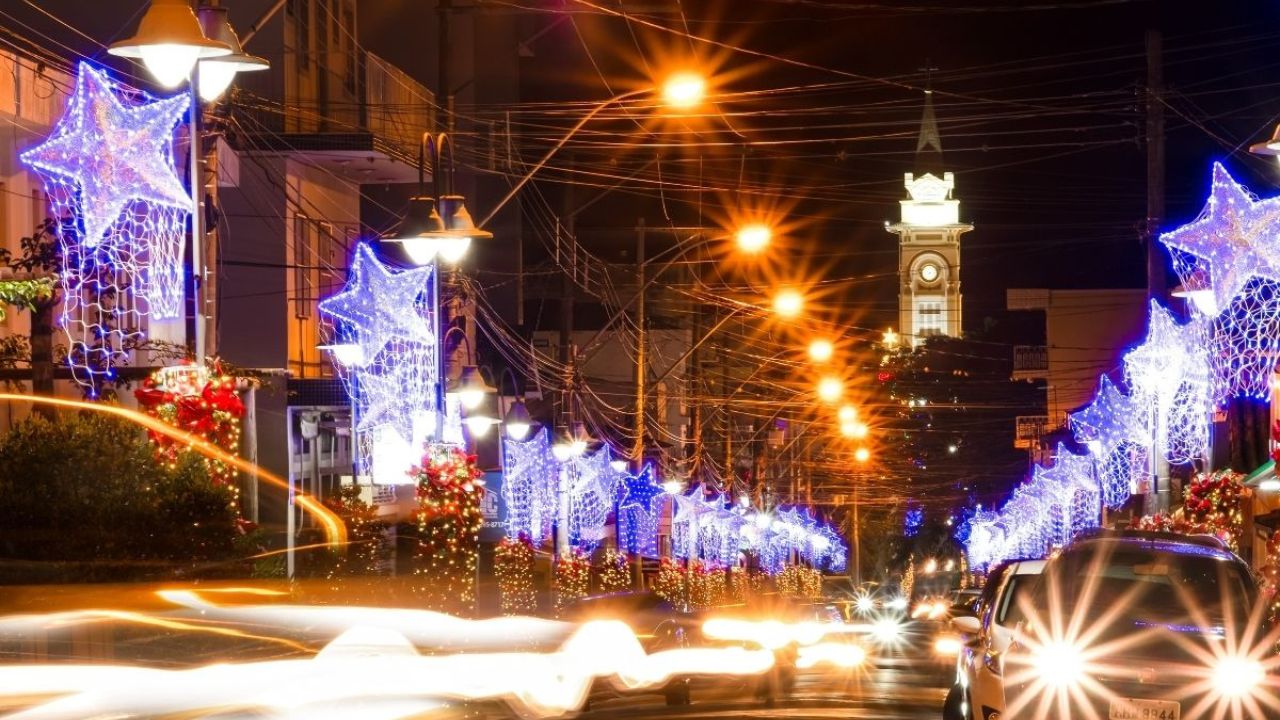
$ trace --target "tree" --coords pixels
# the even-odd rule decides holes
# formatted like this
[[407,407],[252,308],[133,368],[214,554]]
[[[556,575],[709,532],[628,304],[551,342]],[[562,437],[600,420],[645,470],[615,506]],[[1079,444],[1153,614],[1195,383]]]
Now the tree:
[[[11,290],[9,295],[0,294],[0,300],[31,312],[31,326],[29,344],[33,394],[52,397],[54,390],[54,362],[53,351],[54,311],[61,299],[55,276],[61,265],[61,250],[57,235],[58,227],[53,219],[46,218],[37,225],[32,234],[20,239],[20,255],[15,257],[6,249],[0,247],[0,262],[16,273],[27,276],[21,279],[9,280]],[[53,408],[37,405],[35,411],[49,418],[53,417]]]
[[157,562],[226,560],[236,556],[237,519],[233,507],[233,490],[213,484],[199,458],[185,459],[170,470],[157,460],[153,449],[136,426],[125,421],[89,413],[66,416],[54,421],[34,414],[0,439],[0,558],[38,561],[142,561]]

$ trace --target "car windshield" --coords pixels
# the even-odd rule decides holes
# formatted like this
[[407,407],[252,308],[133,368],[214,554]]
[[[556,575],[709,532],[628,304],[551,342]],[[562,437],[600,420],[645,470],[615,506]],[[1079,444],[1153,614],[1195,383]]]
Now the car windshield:
[[1075,611],[1075,601],[1083,603],[1079,610],[1094,618],[1101,618],[1120,607],[1117,621],[1129,624],[1207,623],[1218,626],[1231,619],[1242,620],[1248,617],[1253,585],[1246,573],[1227,553],[1198,546],[1149,542],[1123,542],[1093,545],[1082,551],[1064,555],[1053,573],[1063,589],[1062,598],[1071,598],[1064,609]]
[[1012,627],[1026,618],[1027,612],[1037,606],[1037,601],[1032,596],[1039,576],[1031,574],[1016,574],[1009,577],[1007,590],[1002,597],[1000,606],[995,618],[995,624],[1005,627]]

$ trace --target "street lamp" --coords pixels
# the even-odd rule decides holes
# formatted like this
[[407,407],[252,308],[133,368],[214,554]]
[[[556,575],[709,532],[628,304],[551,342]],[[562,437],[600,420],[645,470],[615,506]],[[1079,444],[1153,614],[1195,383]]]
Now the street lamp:
[[851,405],[845,405],[840,407],[837,413],[837,417],[841,424],[851,424],[857,421],[857,409]]
[[797,317],[803,309],[804,303],[803,297],[798,291],[792,290],[783,290],[776,295],[773,302],[774,311],[781,317],[789,319]]
[[[152,0],[133,37],[113,44],[108,49],[109,54],[129,58],[139,58],[158,83],[169,88],[176,87],[188,77],[191,96],[189,111],[189,158],[191,193],[191,269],[194,306],[194,354],[197,362],[205,362],[207,329],[205,296],[204,215],[202,206],[201,157],[201,99],[207,95],[219,96],[239,71],[264,69],[270,65],[265,60],[245,54],[220,8],[203,8],[199,19],[185,0]],[[284,6],[282,2],[274,5],[255,25],[259,25]],[[201,66],[215,58],[224,58],[226,64],[236,67]],[[200,80],[205,70],[213,76],[206,84]],[[206,37],[206,30],[213,32],[211,37]]]
[[140,58],[147,69],[160,84],[168,89],[176,87],[192,73],[198,60],[231,55],[234,49],[227,44],[205,36],[200,23],[189,4],[183,0],[152,0],[133,37],[112,44],[108,49],[109,54],[129,58]]
[[832,376],[826,376],[821,378],[817,386],[817,395],[823,402],[833,403],[839,400],[844,391],[843,383],[838,377]]
[[744,253],[755,254],[765,249],[770,243],[772,236],[772,232],[769,226],[761,223],[754,223],[741,227],[737,232],[735,238],[738,246]]
[[[437,258],[451,265],[459,263],[466,254],[473,239],[492,239],[493,233],[477,228],[465,204],[465,198],[453,192],[452,144],[445,132],[434,135],[425,131],[420,138],[418,158],[418,194],[411,198],[404,218],[396,231],[382,238],[384,242],[399,243],[411,263],[418,265],[432,264]],[[425,171],[428,149],[430,153],[432,172],[432,195],[426,193]],[[447,158],[447,164],[442,163],[442,158]]]
[[667,104],[678,109],[690,109],[700,104],[706,96],[706,81],[700,74],[685,71],[676,73],[668,77],[663,86],[662,91],[663,98]]
[[344,367],[363,367],[366,361],[362,346],[357,343],[333,343],[329,344],[316,345],[317,349],[321,351],[330,352],[335,360]]
[[864,447],[859,447],[855,452],[854,457],[857,462],[864,463],[870,459],[870,451]]
[[532,420],[523,399],[517,398],[505,413],[505,425],[507,434],[512,440],[521,441],[527,437],[532,428]]
[[808,354],[810,359],[815,362],[822,363],[829,361],[833,357],[834,351],[834,345],[830,340],[824,339],[815,339],[808,345]]
[[496,390],[486,382],[477,367],[473,365],[467,365],[462,368],[459,378],[448,392],[457,396],[463,408],[467,410],[473,410],[480,406],[486,395]]
[[266,70],[270,67],[269,62],[263,58],[247,54],[243,49],[239,39],[228,21],[226,8],[214,6],[203,6],[198,9],[199,22],[205,36],[230,48],[230,54],[199,60],[198,88],[201,98],[207,102],[217,101],[230,85],[237,73]]
[[899,335],[890,326],[882,336],[882,344],[887,347],[893,348],[897,347],[899,340]]

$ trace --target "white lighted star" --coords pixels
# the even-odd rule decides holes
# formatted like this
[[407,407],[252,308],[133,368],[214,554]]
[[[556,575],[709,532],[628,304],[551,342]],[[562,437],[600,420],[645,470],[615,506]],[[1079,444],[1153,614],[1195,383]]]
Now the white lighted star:
[[1160,241],[1168,247],[1200,258],[1208,264],[1212,287],[1213,307],[1204,308],[1214,314],[1227,308],[1233,298],[1239,294],[1252,277],[1262,277],[1280,281],[1280,241],[1276,238],[1280,229],[1280,199],[1255,200],[1244,187],[1235,181],[1219,162],[1213,165],[1212,189],[1206,206],[1197,220],[1160,236]]
[[50,137],[43,143],[24,152],[21,157],[26,164],[48,173],[69,179],[79,187],[82,242],[89,246],[97,245],[131,202],[140,201],[162,206],[189,208],[192,202],[175,171],[171,145],[173,128],[189,105],[186,95],[128,107],[118,99],[106,75],[83,62],[67,108]]
[[366,364],[372,363],[387,344],[395,340],[418,342],[427,345],[434,344],[434,334],[428,322],[417,310],[418,299],[427,289],[433,273],[432,265],[394,272],[380,262],[368,244],[360,243],[357,248],[350,267],[350,278],[343,291],[320,302],[318,306],[321,312],[347,323],[354,329]]

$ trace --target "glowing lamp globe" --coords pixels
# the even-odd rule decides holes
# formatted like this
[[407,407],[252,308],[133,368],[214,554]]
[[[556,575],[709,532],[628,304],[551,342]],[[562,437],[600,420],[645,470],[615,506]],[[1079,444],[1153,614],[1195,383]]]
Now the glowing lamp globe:
[[573,451],[570,443],[564,442],[559,442],[552,445],[550,449],[554,458],[558,461],[562,463],[570,459],[573,455]]
[[868,461],[870,457],[870,452],[866,447],[856,449],[854,457],[857,462],[864,463]]
[[610,468],[616,472],[622,472],[626,471],[628,464],[625,459],[614,459],[610,461]]
[[177,87],[187,78],[198,59],[230,55],[233,50],[227,44],[207,38],[202,31],[199,21],[188,3],[183,0],[152,0],[151,5],[142,19],[134,36],[108,47],[108,53],[121,57],[140,58],[159,84],[169,88]]
[[808,352],[809,358],[815,362],[827,362],[833,357],[834,351],[834,346],[831,341],[824,339],[816,339],[811,342],[808,348]]
[[484,401],[484,397],[495,390],[486,383],[478,368],[470,365],[463,368],[460,375],[451,392],[457,396],[464,409],[471,410],[475,409]]
[[672,495],[678,494],[682,492],[684,488],[684,483],[678,480],[668,480],[663,483],[662,487],[665,493]]
[[465,417],[463,421],[472,437],[477,438],[485,437],[493,426],[499,423],[498,419],[482,415]]
[[851,424],[857,421],[857,412],[856,408],[850,405],[845,405],[840,407],[837,413],[838,420],[843,424]]
[[736,241],[739,248],[746,253],[753,254],[760,252],[769,245],[772,235],[770,228],[762,224],[750,224],[739,229],[736,234]]
[[456,265],[466,256],[471,244],[471,236],[450,236],[438,239],[436,249],[441,260],[451,265]]
[[362,367],[366,360],[362,346],[357,343],[336,343],[324,345],[318,345],[317,349],[331,353],[334,360],[345,367]]
[[822,377],[817,386],[817,394],[819,398],[825,402],[834,402],[840,399],[844,390],[842,381],[838,378],[833,376]]
[[799,315],[803,308],[804,302],[803,297],[800,293],[793,290],[784,290],[776,295],[774,299],[773,306],[774,311],[780,316],[784,318],[793,318]]
[[532,427],[532,420],[523,400],[517,399],[506,414],[506,429],[508,437],[517,441],[522,441],[527,437]]
[[662,92],[663,99],[667,105],[679,109],[690,109],[700,104],[704,99],[706,92],[706,83],[703,77],[694,72],[680,72],[670,76],[663,85]]

